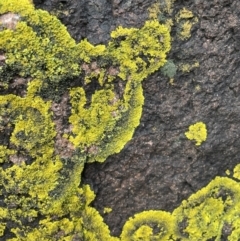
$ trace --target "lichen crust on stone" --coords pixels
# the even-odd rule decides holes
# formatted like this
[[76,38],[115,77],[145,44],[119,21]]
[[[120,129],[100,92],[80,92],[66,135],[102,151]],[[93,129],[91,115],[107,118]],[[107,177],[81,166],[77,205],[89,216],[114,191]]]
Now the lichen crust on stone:
[[[119,152],[132,137],[135,129],[139,124],[144,100],[141,82],[148,76],[166,63],[166,58],[171,46],[170,29],[156,20],[148,20],[140,29],[134,28],[127,29],[120,26],[111,33],[111,39],[107,45],[100,45],[94,46],[85,39],[77,43],[71,37],[66,29],[57,18],[42,10],[36,10],[29,0],[6,0],[0,2],[0,131],[2,138],[0,142],[0,171],[2,204],[0,208],[0,236],[12,241],[21,240],[100,240],[120,240],[112,235],[97,210],[90,206],[95,196],[88,185],[81,185],[81,174],[85,163],[95,161],[104,162],[109,155]],[[91,89],[92,84],[97,85],[96,89]]]
[[[142,85],[143,80],[166,63],[171,42],[169,26],[159,24],[157,20],[148,20],[141,29],[119,27],[111,33],[111,39],[107,45],[94,46],[85,39],[76,44],[59,20],[43,10],[35,10],[30,0],[0,0],[0,136],[0,195],[1,199],[0,210],[0,239],[15,241],[42,240],[47,241],[70,241],[74,240],[95,241],[125,241],[156,240],[160,241],[173,240],[221,240],[224,229],[231,230],[223,237],[227,240],[234,241],[240,237],[240,223],[239,219],[240,201],[239,164],[234,168],[232,176],[230,170],[227,177],[217,177],[207,185],[184,201],[172,212],[156,210],[147,210],[134,215],[125,224],[119,237],[111,236],[109,229],[96,209],[90,206],[95,196],[89,185],[82,185],[81,174],[85,163],[95,161],[104,162],[109,155],[119,152],[132,137],[135,129],[139,124],[144,100]],[[200,145],[207,137],[206,125],[202,122],[197,122],[185,133],[186,137]],[[185,11],[182,16],[186,20],[192,17],[191,12]],[[98,87],[90,94],[90,84],[94,84]],[[81,77],[82,82],[77,85],[75,79]],[[106,212],[111,210],[106,208]]]
[[196,145],[199,146],[203,143],[202,142],[206,141],[207,137],[207,128],[205,123],[201,122],[198,122],[194,124],[189,126],[189,129],[186,133],[185,131],[185,135],[189,140],[193,140],[196,141]]

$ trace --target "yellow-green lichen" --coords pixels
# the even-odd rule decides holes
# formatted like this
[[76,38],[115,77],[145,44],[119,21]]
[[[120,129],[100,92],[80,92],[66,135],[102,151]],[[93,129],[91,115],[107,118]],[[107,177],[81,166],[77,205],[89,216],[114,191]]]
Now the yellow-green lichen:
[[239,201],[240,195],[240,184],[232,179],[225,177],[217,177],[208,184],[208,185],[189,197],[187,200],[185,200],[171,213],[153,210],[145,211],[137,214],[125,223],[121,236],[121,241],[130,240],[139,240],[177,241],[177,240],[186,241],[192,240],[199,241],[215,240],[218,241],[222,240],[224,230],[228,229],[229,230],[227,234],[225,232],[225,240],[233,241],[238,240],[240,233],[239,211],[240,205]]
[[186,73],[187,71],[187,73],[193,70],[194,69],[199,67],[199,63],[197,60],[195,63],[189,64],[188,63],[182,64],[179,66],[179,70],[180,70],[184,73]]
[[137,214],[136,213],[134,217],[129,219],[125,224],[121,235],[121,240],[124,241],[138,241],[145,240],[143,241],[160,240],[170,240],[171,235],[175,232],[175,225],[174,216],[167,212],[161,211],[149,210],[151,211],[145,211]]
[[194,90],[197,92],[201,91],[201,86],[198,84],[196,85]]
[[158,2],[156,2],[152,4],[148,9],[148,14],[149,12],[148,16],[149,14],[149,19],[157,19],[159,14],[160,14],[161,10],[160,12],[160,3]]
[[233,177],[239,180],[240,180],[240,164],[239,164],[237,165],[236,165],[233,171]]
[[186,133],[185,131],[185,135],[189,140],[193,140],[196,141],[196,145],[198,146],[202,144],[203,141],[206,141],[207,137],[207,131],[206,124],[202,122],[198,122],[194,124],[189,126],[189,129]]
[[228,177],[231,173],[229,169],[228,168],[225,172]]
[[224,225],[229,224],[232,226],[237,214],[235,209],[239,206],[240,184],[228,178],[221,177],[217,177],[206,187],[199,191],[181,204],[175,211],[174,209],[173,215],[176,217],[178,226],[181,227],[181,223],[185,223],[185,228],[179,230],[176,238],[181,238],[181,240],[208,240],[212,238],[215,240],[220,240],[222,232]]
[[[121,150],[127,141],[131,139],[134,130],[139,123],[144,98],[142,92],[141,81],[166,63],[166,55],[170,48],[170,38],[169,29],[155,21],[147,21],[141,29],[132,28],[128,29],[120,27],[111,33],[112,38],[107,46],[101,46],[94,47],[85,40],[79,43],[80,48],[83,49],[82,56],[87,56],[83,65],[84,72],[86,72],[85,83],[90,83],[93,78],[98,78],[99,84],[105,88],[100,90],[96,90],[91,99],[91,104],[86,108],[87,101],[85,92],[82,87],[72,88],[70,92],[72,108],[72,113],[68,121],[73,125],[72,133],[65,135],[76,147],[86,148],[88,150],[89,162],[94,161],[104,161],[106,157]],[[92,58],[97,56],[112,62],[110,68],[104,69],[100,66],[105,62],[93,62],[90,64]],[[112,82],[120,77],[123,82],[119,82],[119,86],[122,98],[112,83]],[[88,55],[86,51],[91,51]],[[145,43],[151,43],[150,45]]]
[[112,212],[112,208],[108,207],[104,207],[103,213],[106,214],[111,213]]
[[[221,240],[223,230],[227,227],[232,231],[227,234],[227,240],[232,241],[238,240],[240,233],[239,211],[240,207],[240,184],[235,180],[239,180],[239,164],[233,171],[233,179],[226,177],[217,177],[206,186],[183,202],[172,213],[154,210],[144,211],[135,215],[126,222],[119,238],[111,236],[109,229],[96,209],[90,206],[96,196],[88,185],[81,185],[81,175],[85,162],[104,161],[110,155],[120,151],[131,138],[140,118],[144,99],[141,81],[166,63],[166,55],[170,49],[170,26],[159,24],[156,19],[149,21],[140,29],[128,29],[120,27],[113,31],[108,45],[93,46],[86,39],[76,44],[59,21],[42,10],[35,10],[28,0],[0,0],[0,49],[4,54],[9,72],[13,71],[12,75],[0,70],[1,86],[4,90],[0,96],[0,131],[7,137],[0,142],[0,193],[3,204],[0,208],[0,236],[3,240],[7,232],[12,235],[9,241],[26,241],[30,240],[51,241],[66,241],[79,240],[90,241],[173,240]],[[67,116],[68,128],[61,131],[61,124],[57,118],[57,110],[53,108],[55,103],[51,96],[42,94],[49,88],[53,90],[61,85],[68,93],[69,106],[72,112]],[[200,145],[207,137],[206,125],[201,121],[189,126],[189,131],[185,132],[186,137]],[[19,94],[12,93],[8,85],[18,77],[23,77],[26,83],[25,90]],[[81,74],[84,85],[72,87],[63,81]],[[96,80],[100,87],[89,97],[85,88]],[[59,149],[56,143],[65,142],[69,152],[67,158]],[[181,19],[190,20],[193,16],[186,10],[181,12]],[[4,21],[5,13],[13,20],[10,26]],[[168,10],[173,1],[164,1]],[[29,45],[25,42],[29,38]]]
[[190,19],[194,17],[193,13],[191,13],[193,12],[185,8],[184,8],[182,9],[181,9],[178,13],[176,17],[176,21],[179,22],[180,22],[181,19]]
[[[10,11],[17,13],[20,17],[14,29],[3,29],[0,33],[0,43],[1,49],[3,49],[6,55],[6,62],[9,68],[17,68],[20,76],[25,77],[32,76],[30,77],[44,79],[54,82],[59,82],[61,79],[73,76],[77,76],[80,72],[80,68],[77,62],[78,54],[75,42],[70,36],[60,21],[55,18],[50,16],[47,12],[40,10],[34,10],[30,4],[24,3],[24,1],[19,1],[19,3],[13,4],[12,1],[7,0],[3,2],[5,3],[0,5],[0,15]],[[39,32],[36,32],[35,29],[39,29]]]
[[191,11],[185,8],[182,8],[178,13],[175,18],[177,23],[179,24],[179,29],[178,36],[181,40],[185,40],[189,38],[191,36],[191,32],[192,26],[198,22],[198,20]]
[[175,1],[176,0],[160,0],[162,1],[157,1],[155,2],[148,8],[149,16],[150,19],[156,19],[162,14],[171,14],[173,10],[173,5]]
[[[148,9],[149,14],[149,18],[155,20],[157,19],[167,27],[170,32],[173,26],[177,31],[176,35],[171,36],[174,42],[175,38],[183,40],[190,39],[191,35],[192,26],[197,23],[198,19],[193,12],[185,8],[180,9],[176,14],[172,11],[174,0],[164,0],[162,1],[157,1],[152,4]],[[162,73],[170,79],[170,84],[172,85],[174,75],[176,74],[177,69],[183,72],[189,72],[195,68],[200,66],[198,62],[192,64],[186,63],[182,63],[178,64],[178,69],[173,61],[168,60],[161,69]]]
[[[59,20],[42,10],[35,10],[28,0],[7,0],[0,2],[0,48],[4,62],[0,72],[1,87],[5,90],[0,97],[0,130],[7,138],[0,143],[0,163],[5,166],[0,166],[0,173],[1,193],[4,197],[4,205],[1,209],[0,232],[4,237],[5,228],[11,226],[8,230],[12,235],[11,241],[24,240],[92,240],[120,240],[111,236],[107,226],[98,212],[93,208],[89,206],[95,196],[88,186],[81,185],[81,173],[86,162],[97,161],[104,161],[110,155],[120,151],[131,138],[140,120],[144,99],[141,81],[166,63],[166,56],[170,49],[170,37],[169,28],[155,20],[147,21],[141,29],[134,28],[130,29],[119,27],[111,33],[111,39],[107,46],[101,45],[93,46],[86,39],[76,44]],[[65,127],[60,118],[58,104],[55,99],[58,94],[58,101],[65,101],[67,110],[71,108],[71,113],[65,114]],[[71,87],[69,80],[81,74],[83,81],[79,86]],[[89,90],[89,85],[97,80],[99,87],[89,96],[85,89]],[[12,87],[20,84],[24,88],[21,92],[19,87],[13,94]],[[67,154],[61,150],[61,145],[67,148]]]
[[[118,76],[123,79],[132,79],[136,81],[142,80],[162,66],[163,66],[166,61],[166,55],[170,49],[170,36],[169,31],[166,26],[160,25],[158,21],[154,20],[150,21],[147,21],[143,27],[139,30],[133,28],[127,29],[120,27],[111,33],[112,40],[110,42],[108,46],[108,50],[109,54],[113,60],[113,63],[120,65],[119,68],[120,72],[119,72]],[[119,47],[119,39],[123,38],[124,36],[125,40],[121,42]]]

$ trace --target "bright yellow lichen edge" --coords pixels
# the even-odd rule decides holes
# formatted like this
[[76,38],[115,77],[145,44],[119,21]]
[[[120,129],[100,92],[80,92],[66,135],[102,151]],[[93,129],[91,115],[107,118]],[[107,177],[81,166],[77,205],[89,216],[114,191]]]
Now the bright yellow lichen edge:
[[206,141],[207,137],[207,131],[206,124],[202,122],[198,122],[189,126],[189,129],[186,133],[185,131],[185,135],[189,140],[193,140],[196,141],[196,145],[199,146],[203,143],[202,142]]
[[[213,239],[220,240],[225,229],[225,239],[236,241],[240,235],[239,207],[240,193],[240,165],[235,166],[233,178],[223,177],[216,177],[209,185],[190,197],[171,213],[163,211],[150,210],[137,214],[126,222],[119,238],[111,236],[108,228],[100,215],[90,204],[95,196],[88,185],[80,185],[83,166],[88,161],[104,161],[108,156],[121,150],[126,142],[131,139],[134,130],[140,121],[143,99],[141,81],[164,64],[170,47],[169,29],[155,21],[149,21],[140,29],[125,29],[120,27],[111,34],[112,39],[107,46],[99,45],[94,47],[86,40],[76,44],[64,27],[56,18],[41,10],[37,10],[26,0],[0,0],[0,18],[5,14],[12,24],[1,18],[0,31],[0,48],[2,56],[6,58],[6,65],[15,71],[15,77],[29,78],[25,96],[9,94],[0,96],[0,131],[11,130],[10,145],[0,145],[0,180],[2,201],[0,208],[0,236],[6,240],[30,240],[55,241],[82,240],[86,241],[119,240],[205,240]],[[69,93],[72,110],[68,121],[72,126],[71,131],[64,134],[61,139],[73,144],[71,159],[67,159],[56,152],[55,142],[57,134],[56,125],[53,121],[52,100],[45,100],[40,96],[41,90],[69,78],[78,77],[81,73],[84,77],[85,85],[97,78],[102,89],[96,91],[92,96],[90,107],[84,108],[87,103],[86,94],[82,86],[70,88]],[[0,70],[2,88],[8,89],[9,83],[3,77],[6,73],[2,66]],[[117,95],[113,85],[113,81],[118,81],[123,93]],[[71,168],[67,167],[69,161]]]
[[234,170],[234,175],[232,176],[238,180],[236,180],[226,177],[217,177],[213,180],[205,187],[182,202],[180,206],[171,213],[162,211],[155,211],[151,210],[142,212],[129,219],[125,224],[121,236],[121,240],[175,240],[175,241],[179,240],[188,241],[192,240],[201,241],[214,240],[218,241],[223,240],[235,241],[239,239],[240,235],[240,220],[239,216],[240,204],[240,189],[239,176],[240,165],[237,165]]

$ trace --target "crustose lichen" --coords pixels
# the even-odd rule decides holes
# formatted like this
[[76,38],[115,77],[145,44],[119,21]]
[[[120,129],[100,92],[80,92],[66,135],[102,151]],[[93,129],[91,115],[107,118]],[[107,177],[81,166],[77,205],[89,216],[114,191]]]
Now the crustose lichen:
[[198,146],[202,144],[202,142],[206,141],[207,135],[207,131],[206,124],[202,122],[198,122],[194,124],[189,126],[189,130],[186,132],[185,133],[186,137],[190,140],[192,140],[196,141],[196,145]]

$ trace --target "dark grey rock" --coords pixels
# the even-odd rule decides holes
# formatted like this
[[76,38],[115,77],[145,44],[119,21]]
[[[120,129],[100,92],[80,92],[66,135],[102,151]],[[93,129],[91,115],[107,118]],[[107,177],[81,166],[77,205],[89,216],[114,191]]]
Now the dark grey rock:
[[149,1],[141,0],[115,0],[111,1],[107,0],[73,0],[69,1],[55,0],[34,0],[35,6],[43,9],[57,13],[59,18],[67,27],[72,36],[78,41],[86,37],[91,43],[97,44],[102,43],[107,43],[110,37],[110,32],[120,25],[127,27],[138,27],[142,25],[149,15],[146,10],[152,3],[154,1],[148,0]]

